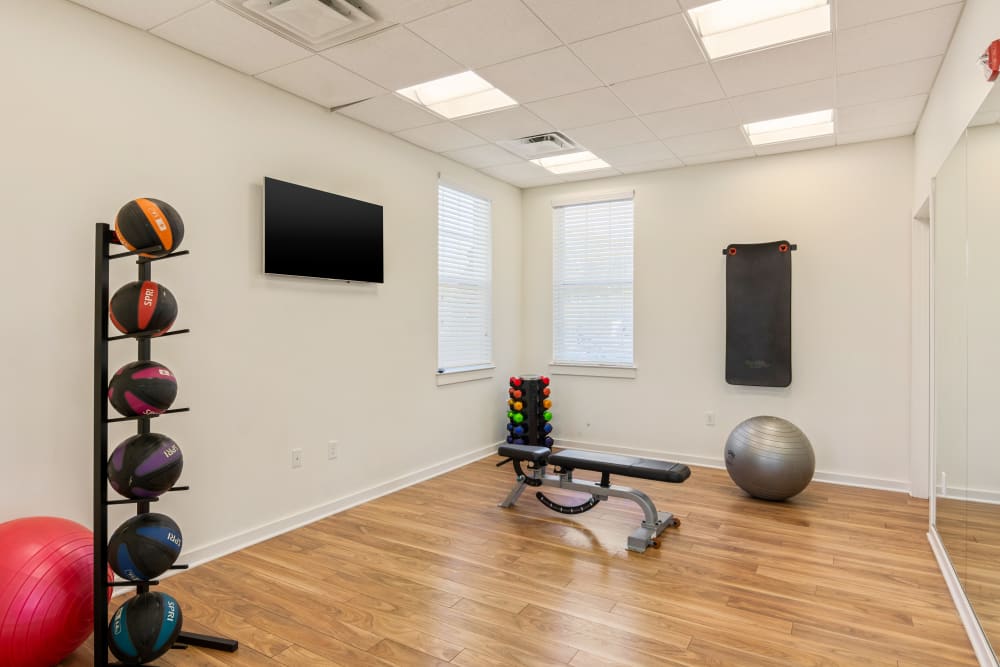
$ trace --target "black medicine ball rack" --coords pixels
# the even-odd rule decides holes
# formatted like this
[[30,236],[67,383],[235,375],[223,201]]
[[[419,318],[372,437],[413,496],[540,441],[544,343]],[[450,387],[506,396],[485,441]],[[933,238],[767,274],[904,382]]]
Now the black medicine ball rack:
[[[158,246],[111,254],[112,247],[120,245],[117,236],[105,222],[96,225],[95,264],[94,396],[93,522],[94,532],[94,667],[108,667],[108,612],[107,591],[109,587],[135,587],[138,594],[148,592],[150,586],[158,585],[159,581],[108,581],[108,531],[107,506],[135,503],[138,515],[148,513],[151,502],[157,502],[159,498],[109,500],[107,491],[108,423],[136,421],[138,434],[150,434],[150,420],[160,415],[108,418],[108,342],[135,338],[138,348],[138,361],[151,360],[151,338],[159,332],[147,332],[109,337],[109,276],[110,260],[131,257],[163,249]],[[173,648],[192,646],[232,652],[239,648],[236,640],[192,633],[181,630]],[[151,262],[187,255],[187,250],[153,258],[137,257],[139,281],[151,280]],[[188,329],[165,332],[160,337],[190,333]],[[187,412],[189,408],[167,409],[163,414]],[[188,491],[188,486],[174,486],[169,492]],[[181,571],[189,566],[175,564],[168,569]]]

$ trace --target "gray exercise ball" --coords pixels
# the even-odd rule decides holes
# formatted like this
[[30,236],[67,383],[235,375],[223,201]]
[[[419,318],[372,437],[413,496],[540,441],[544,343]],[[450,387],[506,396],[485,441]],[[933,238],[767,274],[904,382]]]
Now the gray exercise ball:
[[810,441],[798,427],[784,419],[771,416],[757,416],[746,420],[735,427],[727,439],[725,447],[725,460],[727,471],[734,482],[753,497],[768,500],[783,500],[802,492],[810,482],[815,470],[815,457]]

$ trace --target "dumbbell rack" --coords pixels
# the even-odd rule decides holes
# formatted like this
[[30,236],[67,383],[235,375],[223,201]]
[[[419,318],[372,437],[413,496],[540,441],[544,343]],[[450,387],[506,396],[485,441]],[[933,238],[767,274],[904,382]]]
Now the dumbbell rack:
[[[107,466],[108,456],[108,424],[135,420],[138,434],[150,434],[150,420],[160,415],[146,415],[134,417],[108,418],[108,345],[110,341],[133,339],[137,342],[139,361],[151,360],[151,339],[158,331],[109,337],[109,304],[110,260],[136,257],[139,281],[151,280],[151,266],[153,262],[187,255],[188,251],[175,252],[162,257],[146,258],[137,255],[163,250],[159,246],[112,254],[112,247],[121,246],[117,236],[106,223],[98,223],[96,227],[95,262],[94,392],[93,526],[94,536],[94,667],[108,667],[108,613],[107,592],[109,587],[135,587],[138,594],[145,593],[159,581],[108,581],[108,529],[107,508],[112,505],[135,504],[138,515],[148,513],[151,502],[157,502],[158,498],[108,500]],[[192,633],[181,630],[174,648],[194,646],[231,652],[238,649],[238,641]],[[161,337],[190,333],[188,329],[165,332]],[[187,412],[190,408],[172,408],[162,414]],[[188,486],[174,486],[169,492],[186,491]],[[178,570],[186,569],[187,565],[174,565],[169,569]]]

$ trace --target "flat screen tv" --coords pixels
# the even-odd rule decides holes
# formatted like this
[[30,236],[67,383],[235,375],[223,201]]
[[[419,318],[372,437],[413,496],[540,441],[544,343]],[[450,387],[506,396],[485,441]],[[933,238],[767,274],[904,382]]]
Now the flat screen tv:
[[383,208],[378,205],[271,178],[264,177],[264,273],[379,283],[383,283]]

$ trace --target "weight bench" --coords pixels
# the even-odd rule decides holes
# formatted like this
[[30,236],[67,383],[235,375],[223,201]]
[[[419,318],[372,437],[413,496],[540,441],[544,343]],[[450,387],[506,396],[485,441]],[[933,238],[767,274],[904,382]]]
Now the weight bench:
[[[640,490],[610,484],[610,474],[681,484],[690,476],[690,469],[685,465],[658,460],[575,450],[566,450],[554,453],[548,447],[508,444],[499,446],[498,455],[506,457],[497,467],[512,461],[517,477],[513,490],[498,506],[506,508],[513,506],[526,487],[552,486],[591,494],[590,498],[579,505],[567,506],[555,502],[538,491],[535,496],[549,509],[565,514],[578,514],[589,510],[610,496],[626,498],[635,502],[642,508],[644,515],[641,525],[628,537],[627,550],[642,553],[649,546],[659,547],[659,537],[666,528],[678,526],[681,522],[671,512],[658,512],[651,498]],[[601,482],[573,479],[574,469],[601,472]],[[553,465],[556,475],[546,474],[547,465]],[[527,464],[527,473],[521,465]]]

